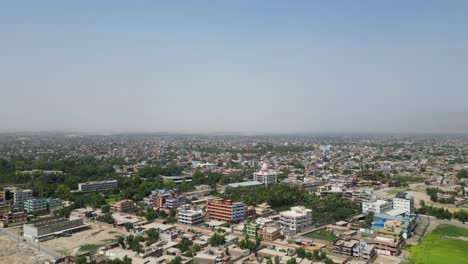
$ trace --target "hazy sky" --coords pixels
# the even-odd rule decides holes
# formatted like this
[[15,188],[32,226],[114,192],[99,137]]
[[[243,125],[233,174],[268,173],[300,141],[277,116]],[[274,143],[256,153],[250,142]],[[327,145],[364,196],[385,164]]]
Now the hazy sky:
[[468,1],[407,1],[272,1],[200,1],[35,1],[2,0],[0,6],[0,130],[164,131],[206,132],[217,131],[281,132],[468,132]]

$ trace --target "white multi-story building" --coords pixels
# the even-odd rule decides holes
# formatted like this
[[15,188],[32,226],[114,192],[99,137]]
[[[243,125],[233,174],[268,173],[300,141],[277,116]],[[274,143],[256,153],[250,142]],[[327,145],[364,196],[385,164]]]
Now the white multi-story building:
[[296,206],[291,208],[291,210],[280,212],[280,224],[283,230],[284,235],[289,236],[293,235],[312,225],[312,209],[307,209],[303,206]]
[[47,199],[43,198],[36,198],[34,199],[29,199],[24,202],[24,210],[28,212],[29,213],[34,213],[39,212],[46,211],[48,207],[48,204]]
[[204,217],[202,213],[202,212],[197,211],[193,210],[180,210],[178,213],[178,222],[182,224],[193,225],[195,225],[200,224],[204,222]]
[[273,184],[277,182],[277,171],[270,169],[269,170],[268,164],[264,163],[260,171],[254,173],[254,180],[266,185]]
[[393,208],[396,209],[400,209],[405,210],[405,212],[409,214],[413,214],[414,212],[414,197],[410,194],[402,192],[400,192],[396,194],[395,198],[393,198]]
[[26,201],[32,199],[33,197],[33,191],[31,190],[22,190],[16,189],[14,192],[13,200],[16,207],[23,208]]
[[380,200],[373,200],[375,201],[363,202],[362,203],[362,213],[374,212],[375,213],[382,213],[390,210],[393,208],[393,204],[392,201]]
[[113,189],[118,187],[118,183],[117,180],[111,180],[109,181],[89,182],[84,183],[80,183],[78,184],[78,188],[80,192],[89,192],[104,191]]

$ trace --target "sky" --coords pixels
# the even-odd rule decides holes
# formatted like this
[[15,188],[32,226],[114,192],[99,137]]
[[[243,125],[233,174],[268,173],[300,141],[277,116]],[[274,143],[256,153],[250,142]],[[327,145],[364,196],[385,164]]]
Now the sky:
[[40,1],[2,0],[0,7],[0,131],[90,131],[113,132],[220,132],[277,133],[339,132],[440,133],[468,133],[468,1],[397,0],[393,1],[303,1],[247,0],[225,1],[61,1]]

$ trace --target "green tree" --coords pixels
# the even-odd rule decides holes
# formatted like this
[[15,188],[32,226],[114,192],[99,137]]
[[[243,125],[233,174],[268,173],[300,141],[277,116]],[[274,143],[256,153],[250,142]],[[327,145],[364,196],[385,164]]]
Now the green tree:
[[86,264],[87,262],[87,258],[84,256],[80,256],[82,257],[78,257],[76,261],[76,264]]
[[275,256],[274,259],[274,264],[280,264],[280,260],[278,256]]
[[101,208],[101,212],[105,214],[108,213],[110,213],[110,205],[106,204],[105,206],[104,204]]
[[219,233],[213,233],[215,234],[211,237],[210,237],[208,241],[210,245],[215,246],[221,246],[225,244],[226,243],[225,236],[223,235],[217,234]]
[[193,244],[193,242],[188,239],[189,238],[183,237],[180,242],[178,248],[182,251],[180,252],[185,252],[190,249],[190,248]]
[[167,179],[163,181],[163,184],[166,189],[171,190],[175,189],[176,184],[173,180]]

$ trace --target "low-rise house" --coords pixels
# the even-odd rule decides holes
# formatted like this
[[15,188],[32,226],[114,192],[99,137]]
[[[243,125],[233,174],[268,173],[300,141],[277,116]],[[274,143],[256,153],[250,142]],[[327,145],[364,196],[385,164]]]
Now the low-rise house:
[[340,239],[334,242],[333,247],[333,253],[349,256],[353,256],[353,252],[354,248],[361,242],[359,240],[350,238],[346,238],[344,239]]
[[271,226],[265,226],[257,231],[258,235],[262,240],[269,241],[274,241],[274,240],[282,238],[281,230],[279,227]]
[[128,199],[124,199],[126,200],[123,200],[115,202],[111,205],[111,209],[115,212],[130,212],[135,210],[136,209],[135,205],[133,201]]

